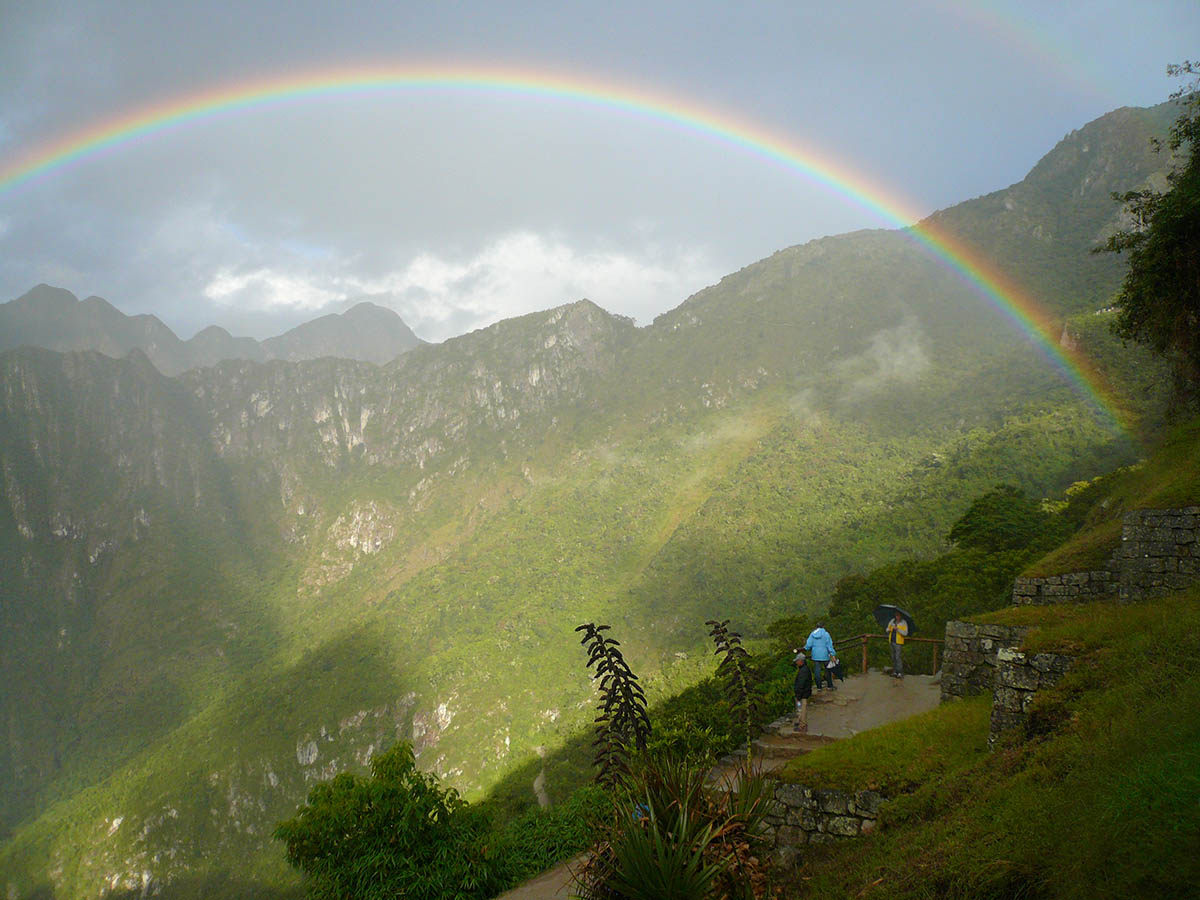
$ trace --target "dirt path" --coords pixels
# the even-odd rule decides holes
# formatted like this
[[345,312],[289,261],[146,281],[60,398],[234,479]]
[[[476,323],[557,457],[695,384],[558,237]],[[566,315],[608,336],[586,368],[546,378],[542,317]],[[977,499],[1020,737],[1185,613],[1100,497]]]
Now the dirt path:
[[550,805],[550,800],[544,788],[545,782],[545,774],[544,769],[539,771],[533,782],[532,787],[541,809],[547,809]]
[[[757,745],[763,757],[755,759],[755,765],[765,771],[775,771],[795,755],[878,726],[932,709],[940,703],[940,678],[936,676],[910,675],[896,680],[875,670],[865,675],[854,675],[838,683],[838,690],[816,693],[809,705],[807,735],[794,735],[789,727],[766,733]],[[495,900],[569,900],[574,882],[571,869],[583,860],[583,856],[561,865],[502,895]],[[710,777],[715,781],[723,780],[723,772],[718,768]]]
[[567,900],[571,895],[574,884],[573,869],[582,863],[585,856],[581,856],[560,865],[501,895],[495,900]]
[[809,705],[809,733],[832,738],[842,738],[935,708],[940,703],[940,676],[910,675],[897,680],[876,670],[864,675],[853,675],[838,683],[838,690],[815,693]]

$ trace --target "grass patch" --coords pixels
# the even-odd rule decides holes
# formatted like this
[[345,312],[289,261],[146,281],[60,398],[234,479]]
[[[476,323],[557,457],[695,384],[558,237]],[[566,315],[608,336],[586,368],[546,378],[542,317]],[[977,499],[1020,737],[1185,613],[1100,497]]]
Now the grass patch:
[[929,712],[871,730],[796,758],[780,773],[783,780],[816,788],[832,788],[850,791],[872,789],[891,797],[906,792],[975,761],[986,752],[991,698],[976,697],[942,706]]
[[973,623],[1017,626],[1040,627],[1058,624],[1065,621],[1072,621],[1080,615],[1087,615],[1089,611],[1095,614],[1111,608],[1114,604],[1101,601],[1089,604],[1063,604],[1039,606],[1035,605],[1004,608],[971,616],[965,620]]

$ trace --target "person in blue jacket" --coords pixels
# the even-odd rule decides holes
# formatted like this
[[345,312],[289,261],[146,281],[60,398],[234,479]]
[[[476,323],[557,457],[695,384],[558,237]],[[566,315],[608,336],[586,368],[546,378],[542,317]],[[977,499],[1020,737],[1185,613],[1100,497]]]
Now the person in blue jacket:
[[828,662],[835,654],[832,638],[821,622],[811,633],[806,640],[805,648],[814,664],[815,680],[816,691],[822,690],[822,678],[828,679],[829,690],[835,690],[832,670],[827,668]]

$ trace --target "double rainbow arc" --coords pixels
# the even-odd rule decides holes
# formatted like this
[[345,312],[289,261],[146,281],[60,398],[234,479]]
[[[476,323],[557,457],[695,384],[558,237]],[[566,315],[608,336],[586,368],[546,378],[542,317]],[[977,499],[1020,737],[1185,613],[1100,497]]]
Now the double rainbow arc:
[[34,148],[20,158],[0,164],[0,196],[104,152],[200,120],[289,100],[356,93],[443,91],[508,94],[605,108],[671,126],[771,162],[870,211],[885,223],[899,228],[1012,323],[1102,417],[1117,429],[1130,430],[1131,418],[1094,364],[1082,353],[1059,342],[1061,325],[1042,305],[970,246],[928,220],[922,222],[890,191],[815,151],[752,122],[667,95],[570,76],[494,68],[421,66],[338,69],[238,84],[191,95],[133,111]]

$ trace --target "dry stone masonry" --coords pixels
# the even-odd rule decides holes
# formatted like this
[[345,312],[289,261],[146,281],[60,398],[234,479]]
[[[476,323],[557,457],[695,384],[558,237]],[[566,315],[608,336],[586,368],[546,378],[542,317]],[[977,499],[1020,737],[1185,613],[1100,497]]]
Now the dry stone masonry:
[[1029,629],[1025,627],[953,621],[946,625],[941,685],[941,702],[951,699],[992,692],[996,681],[995,674],[998,653],[1002,648],[1019,646]]
[[1056,685],[1070,668],[1073,662],[1072,657],[1050,653],[1025,653],[1010,647],[1002,647],[997,654],[996,675],[989,734],[989,747],[993,747],[1002,732],[1025,725],[1037,691]]
[[874,832],[879,809],[885,798],[877,792],[868,790],[851,792],[829,789],[815,789],[801,785],[780,783],[775,787],[773,808],[766,818],[767,835],[778,853],[785,854],[804,845],[822,843]]
[[[1200,506],[1177,509],[1146,509],[1127,512],[1123,518],[1121,543],[1106,569],[1034,578],[1017,577],[1013,592],[1014,606],[1115,600],[1126,604],[1183,589],[1200,580]],[[991,691],[994,697],[988,746],[993,746],[1003,731],[1025,725],[1037,691],[1057,684],[1073,663],[1070,657],[1054,654],[1028,654],[1018,650],[1029,628],[1017,626],[986,625],[955,621],[946,625],[941,701]]]
[[1111,571],[1097,570],[1034,578],[1030,577],[1017,577],[1013,592],[1013,604],[1018,606],[1025,605],[1051,605],[1066,602],[1087,602],[1116,599],[1118,581]]
[[1162,595],[1170,591],[1183,589],[1200,579],[1200,507],[1194,506],[1180,509],[1138,510],[1126,514],[1123,523],[1122,542],[1114,558],[1119,582],[1118,595],[1123,603]]
[[1113,599],[1123,602],[1133,602],[1184,588],[1200,579],[1200,506],[1177,509],[1147,509],[1130,511],[1124,515],[1121,543],[1110,561],[1108,569],[1032,578],[1016,578],[1013,593],[1013,605],[1047,605],[1065,602],[1088,602]]

